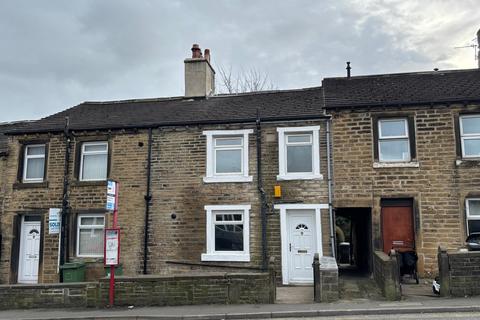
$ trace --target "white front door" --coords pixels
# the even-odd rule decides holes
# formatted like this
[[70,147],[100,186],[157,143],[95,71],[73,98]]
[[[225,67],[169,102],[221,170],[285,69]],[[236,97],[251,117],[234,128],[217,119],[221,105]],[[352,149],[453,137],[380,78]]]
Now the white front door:
[[287,211],[288,252],[288,267],[289,283],[313,283],[313,272],[312,265],[315,252],[317,252],[316,242],[316,237],[315,210],[309,209],[291,209]]
[[38,281],[39,258],[41,231],[41,224],[39,220],[40,216],[23,216],[22,219],[20,242],[18,274],[18,283],[37,283]]

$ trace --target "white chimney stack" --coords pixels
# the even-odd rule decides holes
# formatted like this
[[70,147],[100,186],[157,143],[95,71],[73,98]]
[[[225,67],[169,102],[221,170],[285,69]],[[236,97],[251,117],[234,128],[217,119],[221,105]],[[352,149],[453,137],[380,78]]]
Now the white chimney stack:
[[185,68],[185,97],[206,97],[214,94],[215,88],[215,72],[210,63],[210,50],[205,48],[205,55],[204,57],[198,44],[193,44],[192,49],[192,57],[184,60]]

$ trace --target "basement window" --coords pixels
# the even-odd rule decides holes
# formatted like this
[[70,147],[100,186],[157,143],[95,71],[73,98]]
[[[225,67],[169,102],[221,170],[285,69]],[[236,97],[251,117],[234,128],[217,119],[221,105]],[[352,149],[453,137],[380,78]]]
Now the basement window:
[[206,162],[206,175],[203,180],[207,183],[216,182],[251,182],[254,178],[248,175],[248,135],[254,131],[248,128],[247,130],[229,130],[207,131],[203,132],[207,139]]
[[250,205],[215,205],[211,206],[205,206],[206,216],[206,252],[201,257],[202,261],[235,261],[246,262],[250,261],[249,244],[249,217]]
[[87,142],[83,143],[81,147],[80,170],[79,176],[81,181],[99,181],[106,180],[107,176],[108,154],[108,142],[103,141],[101,142]]
[[104,214],[79,214],[77,222],[77,238],[76,249],[78,257],[103,257],[104,236],[105,218]]
[[319,140],[319,126],[313,126],[309,127],[299,127],[277,128],[279,140],[279,173],[277,177],[278,180],[292,180],[321,179],[320,169]]
[[467,231],[468,235],[475,232],[480,232],[480,198],[472,198],[466,200],[466,205]]
[[408,162],[411,160],[409,135],[408,124],[408,119],[382,119],[378,121],[378,146],[379,162]]
[[43,182],[44,178],[45,168],[46,148],[46,144],[36,144],[34,145],[26,145],[24,151],[23,176],[22,181],[25,183]]
[[480,115],[466,115],[460,117],[460,130],[462,150],[462,158],[480,158]]

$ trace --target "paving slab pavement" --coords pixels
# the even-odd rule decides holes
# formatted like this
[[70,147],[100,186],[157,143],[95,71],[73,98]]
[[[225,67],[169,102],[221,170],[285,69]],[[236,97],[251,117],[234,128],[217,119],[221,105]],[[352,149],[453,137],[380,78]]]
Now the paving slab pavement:
[[296,304],[239,305],[212,305],[165,307],[120,308],[106,309],[45,309],[0,311],[0,319],[18,319],[22,320],[59,319],[63,320],[72,319],[80,319],[84,320],[91,319],[160,319],[164,320],[171,319],[198,319],[259,319],[284,318],[321,317],[360,315],[382,315],[428,313],[453,312],[480,312],[480,296],[470,298],[443,298],[414,301],[400,301],[396,302],[382,301],[367,301],[324,303]]

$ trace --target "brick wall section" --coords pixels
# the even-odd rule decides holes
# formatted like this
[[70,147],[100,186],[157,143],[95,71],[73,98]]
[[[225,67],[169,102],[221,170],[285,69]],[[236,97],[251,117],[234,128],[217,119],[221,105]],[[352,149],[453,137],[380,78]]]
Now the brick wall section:
[[476,161],[465,161],[461,164],[457,164],[454,118],[461,111],[480,111],[479,105],[463,106],[458,104],[449,106],[426,106],[394,108],[395,113],[402,112],[415,115],[417,157],[420,168],[373,168],[373,149],[372,116],[380,112],[385,115],[389,114],[388,109],[376,109],[349,111],[333,111],[333,125],[334,201],[334,207],[372,207],[373,233],[375,248],[381,249],[380,210],[380,199],[392,197],[404,198],[410,197],[415,199],[416,244],[419,257],[419,272],[434,273],[436,268],[436,249],[440,244],[451,248],[458,248],[466,238],[465,223],[464,200],[467,195],[478,195],[480,184],[480,163]]
[[398,261],[396,255],[393,259],[381,251],[375,251],[373,257],[373,276],[375,281],[381,290],[384,297],[385,297],[389,300],[401,300],[401,291]]
[[0,310],[13,309],[46,308],[68,308],[91,307],[96,306],[98,297],[97,293],[98,287],[98,283],[80,283],[76,284],[54,284],[32,285],[0,285]]
[[[64,135],[50,135],[20,136],[10,137],[9,146],[10,155],[7,160],[5,201],[1,222],[4,239],[2,256],[0,262],[0,283],[16,283],[16,276],[10,273],[10,264],[18,263],[10,259],[14,242],[13,227],[14,217],[20,214],[42,214],[43,240],[43,252],[41,251],[39,278],[39,283],[52,283],[60,281],[57,271],[58,235],[48,235],[48,208],[61,208],[65,151]],[[122,247],[121,257],[124,262],[124,273],[132,275],[139,272],[141,265],[141,246],[143,237],[145,184],[146,178],[147,132],[127,132],[121,131],[103,135],[109,141],[111,150],[110,178],[117,179],[121,184],[119,203],[119,224],[122,230]],[[88,140],[97,139],[98,133],[89,133],[77,132],[72,147],[70,166],[70,197],[71,215],[70,254],[71,260],[85,260],[88,264],[87,280],[98,278],[103,272],[103,259],[87,258],[76,258],[74,218],[79,213],[104,212],[106,192],[106,182],[80,182],[74,174],[74,169],[78,164],[75,145],[82,139]],[[48,140],[48,155],[47,184],[35,187],[24,184],[18,184],[17,175],[20,147],[20,140],[43,139]],[[111,225],[110,215],[107,219],[107,226]]]
[[[462,297],[476,295],[480,295],[480,252],[451,252],[447,254],[448,256],[448,260],[449,270],[447,271],[447,277],[441,278],[441,294],[443,288],[449,288],[449,295],[457,297]],[[449,283],[444,285],[446,279]]]

